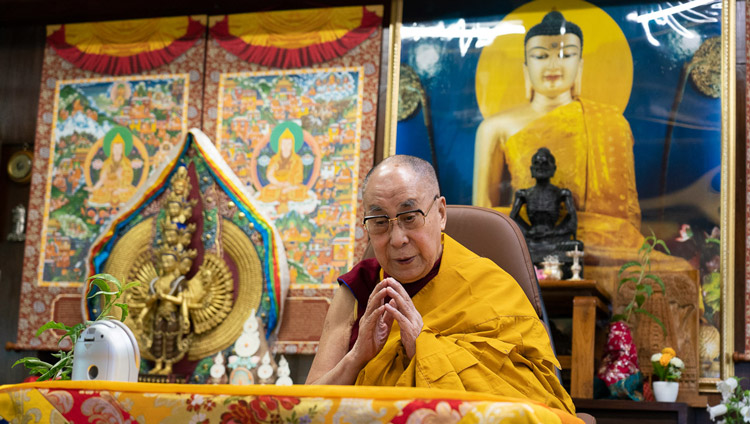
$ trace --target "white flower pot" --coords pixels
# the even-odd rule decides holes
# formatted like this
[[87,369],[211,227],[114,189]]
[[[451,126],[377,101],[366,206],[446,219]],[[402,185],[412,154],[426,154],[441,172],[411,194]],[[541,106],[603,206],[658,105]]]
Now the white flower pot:
[[675,402],[677,398],[679,389],[679,382],[673,382],[657,381],[652,383],[652,387],[655,399],[660,402]]

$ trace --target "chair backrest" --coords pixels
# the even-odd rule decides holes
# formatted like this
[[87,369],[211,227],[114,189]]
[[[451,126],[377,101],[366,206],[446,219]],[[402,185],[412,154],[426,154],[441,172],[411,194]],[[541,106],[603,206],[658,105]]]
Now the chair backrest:
[[[507,216],[494,210],[480,207],[463,205],[447,205],[447,220],[445,233],[478,255],[490,259],[507,272],[519,283],[535,309],[540,319],[544,318],[544,308],[541,297],[539,286],[528,249],[523,235],[515,222]],[[371,246],[368,246],[363,258],[370,258],[374,256]]]

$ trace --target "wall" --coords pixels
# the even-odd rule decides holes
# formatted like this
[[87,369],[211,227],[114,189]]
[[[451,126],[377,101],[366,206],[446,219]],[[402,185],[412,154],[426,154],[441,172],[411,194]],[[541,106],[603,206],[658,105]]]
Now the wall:
[[[4,26],[0,27],[0,294],[0,347],[4,347],[7,342],[13,342],[16,336],[24,243],[5,241],[11,227],[11,209],[18,204],[28,205],[29,185],[12,182],[6,172],[8,159],[12,153],[21,149],[26,142],[32,150],[35,133],[36,117],[45,34],[42,26]],[[0,384],[19,382],[27,375],[23,367],[9,368],[15,361],[24,356],[32,356],[36,352],[10,351],[0,348]]]

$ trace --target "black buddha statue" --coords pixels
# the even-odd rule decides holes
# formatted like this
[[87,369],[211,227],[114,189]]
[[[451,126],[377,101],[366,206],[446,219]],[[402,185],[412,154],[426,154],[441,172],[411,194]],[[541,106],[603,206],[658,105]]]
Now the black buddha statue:
[[[576,240],[577,220],[575,207],[572,194],[570,190],[553,185],[550,181],[556,170],[555,159],[549,149],[542,147],[533,155],[530,169],[532,177],[536,179],[536,186],[516,191],[510,216],[519,226],[526,239],[533,263],[538,266],[550,255],[557,257],[558,261],[562,263],[563,278],[569,278],[572,274],[570,268],[574,259],[565,253],[576,249],[576,245],[579,251],[583,251],[583,242]],[[521,209],[525,204],[528,222],[520,216]],[[561,204],[565,206],[565,214],[561,216]]]

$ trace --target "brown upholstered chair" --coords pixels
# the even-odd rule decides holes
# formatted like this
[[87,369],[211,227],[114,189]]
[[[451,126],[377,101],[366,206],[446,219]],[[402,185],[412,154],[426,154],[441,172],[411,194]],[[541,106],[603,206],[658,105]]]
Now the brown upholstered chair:
[[[521,286],[534,307],[540,319],[544,318],[544,308],[539,286],[525,240],[516,223],[506,215],[491,209],[464,205],[447,205],[447,220],[445,232],[457,241],[478,255],[490,259],[516,279]],[[369,244],[363,258],[371,258],[375,256],[372,248]]]
[[[478,255],[490,259],[507,272],[520,284],[536,311],[540,319],[549,327],[539,285],[525,240],[517,224],[506,215],[491,209],[473,206],[461,205],[447,205],[447,220],[445,232],[457,241]],[[578,417],[588,424],[595,424],[595,418],[588,414],[578,413]],[[372,248],[369,244],[363,258],[375,257]]]

